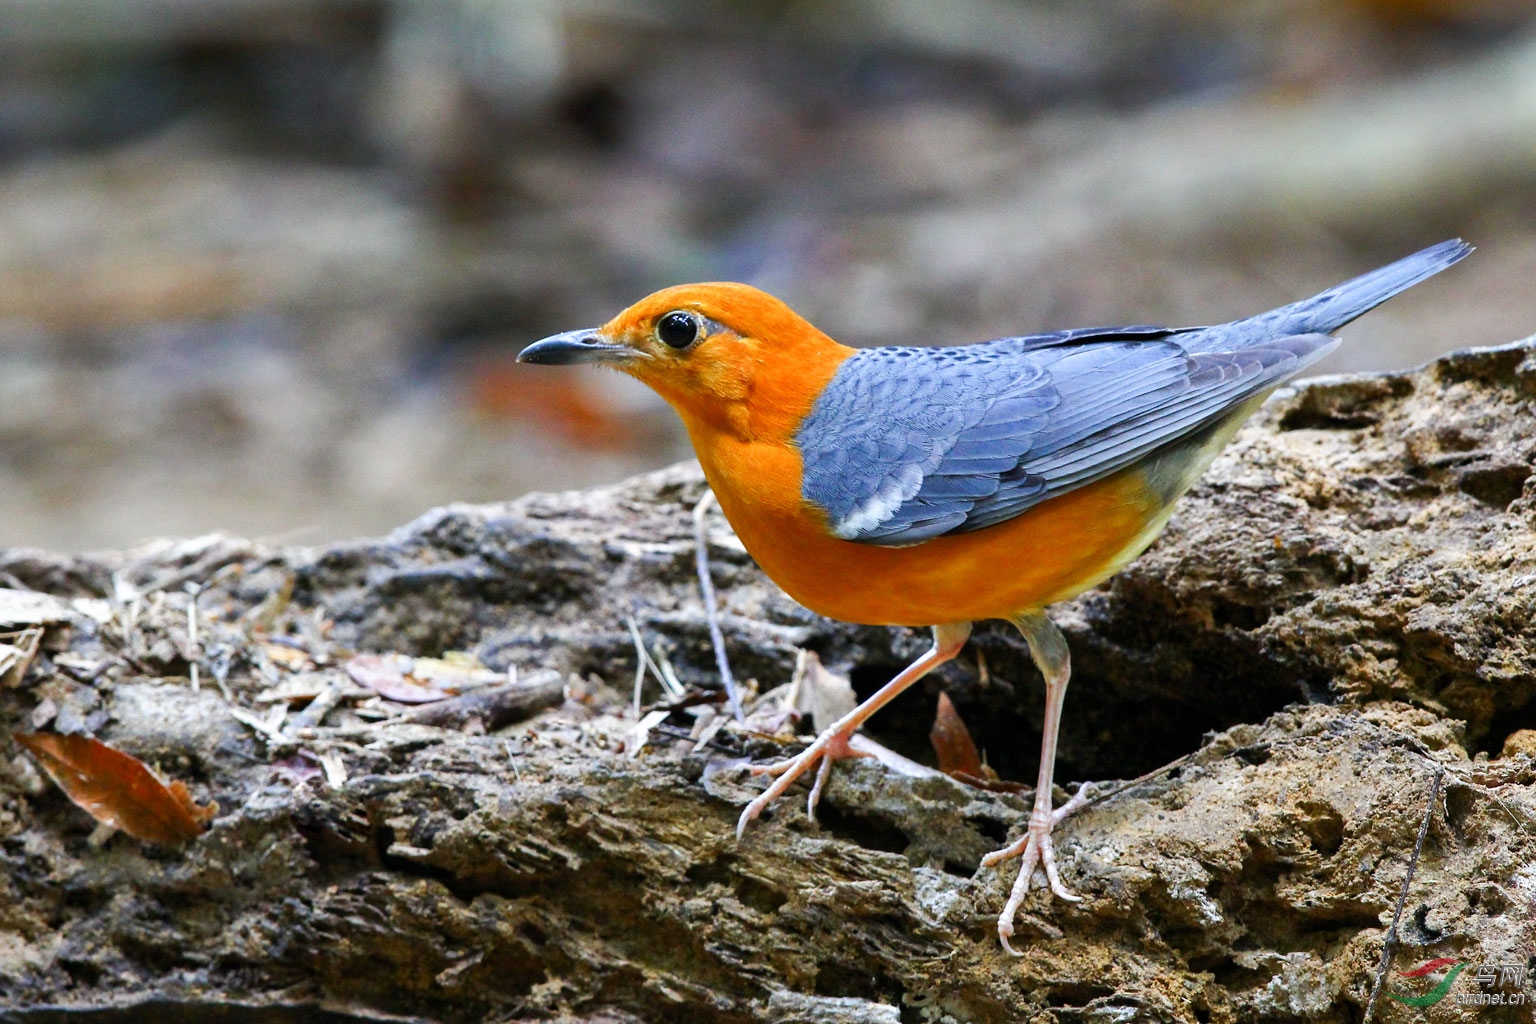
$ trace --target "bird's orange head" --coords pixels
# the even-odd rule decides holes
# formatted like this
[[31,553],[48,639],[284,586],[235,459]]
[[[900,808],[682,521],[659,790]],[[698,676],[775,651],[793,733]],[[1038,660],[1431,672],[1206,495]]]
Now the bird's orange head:
[[735,283],[704,283],[669,287],[644,298],[599,328],[566,332],[534,343],[522,351],[518,361],[543,364],[602,363],[624,371],[651,387],[679,412],[696,440],[704,433],[722,433],[745,440],[788,440],[840,363],[855,351],[832,340],[776,298],[747,285]]

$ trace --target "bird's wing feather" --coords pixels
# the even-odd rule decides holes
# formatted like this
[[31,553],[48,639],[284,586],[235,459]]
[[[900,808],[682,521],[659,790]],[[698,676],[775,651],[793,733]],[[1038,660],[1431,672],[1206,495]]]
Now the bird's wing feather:
[[838,537],[880,545],[909,545],[948,533],[974,530],[1011,519],[1039,502],[1109,475],[1156,449],[1195,432],[1254,395],[1269,389],[1331,349],[1335,339],[1318,333],[1243,342],[1227,352],[1209,336],[1223,328],[1175,330],[1141,327],[1059,333],[955,348],[884,348],[863,350],[844,362],[795,436],[804,464],[802,496],[825,511]]

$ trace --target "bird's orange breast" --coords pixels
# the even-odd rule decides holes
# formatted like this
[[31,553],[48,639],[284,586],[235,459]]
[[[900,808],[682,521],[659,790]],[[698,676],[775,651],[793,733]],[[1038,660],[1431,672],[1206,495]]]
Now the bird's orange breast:
[[[1009,521],[972,532],[945,535],[910,547],[887,547],[844,540],[832,535],[826,513],[802,497],[803,465],[793,438],[843,362],[856,351],[831,341],[776,301],[744,297],[775,342],[766,349],[753,332],[711,339],[695,358],[702,366],[683,376],[668,364],[640,364],[631,370],[665,397],[681,415],[712,489],[745,547],[767,574],[793,598],[819,614],[852,622],[917,626],[1013,616],[1073,596],[1112,574],[1144,548],[1160,529],[1171,507],[1135,466],[1037,505]],[[732,388],[699,384],[712,372],[736,383]],[[660,293],[658,308],[679,300],[670,293]]]
[[1150,488],[1134,467],[1040,504],[1009,521],[975,532],[946,535],[911,547],[884,547],[843,540],[830,534],[825,516],[801,498],[801,459],[792,445],[713,438],[703,445],[694,438],[702,466],[722,508],[745,547],[771,579],[804,606],[829,617],[861,623],[918,626],[1012,616],[1071,597],[1107,578],[1138,554],[1158,533],[1172,508]]

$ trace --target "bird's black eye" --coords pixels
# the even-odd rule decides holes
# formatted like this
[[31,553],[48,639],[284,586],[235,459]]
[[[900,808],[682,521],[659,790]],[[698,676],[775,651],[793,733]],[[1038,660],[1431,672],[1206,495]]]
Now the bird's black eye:
[[657,337],[665,344],[672,348],[681,350],[694,343],[700,332],[700,324],[698,318],[688,312],[674,311],[664,315],[658,320],[655,330]]

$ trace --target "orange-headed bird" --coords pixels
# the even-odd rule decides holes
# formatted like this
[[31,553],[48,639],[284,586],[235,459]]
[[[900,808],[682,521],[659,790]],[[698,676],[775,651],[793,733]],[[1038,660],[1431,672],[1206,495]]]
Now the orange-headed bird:
[[1030,820],[1019,840],[983,859],[986,866],[1019,855],[1021,868],[997,927],[1004,948],[1037,865],[1058,898],[1077,900],[1059,878],[1052,828],[1084,802],[1084,788],[1060,808],[1052,806],[1052,781],[1059,722],[1070,669],[1067,642],[1043,610],[1099,584],[1141,553],[1163,529],[1176,503],[1268,393],[1336,347],[1335,331],[1387,299],[1463,259],[1471,247],[1452,239],[1291,305],[1219,326],[1184,328],[1146,326],[1068,330],[957,347],[846,348],[772,297],[742,283],[704,283],[667,288],[643,299],[600,328],[565,332],[524,348],[520,361],[547,364],[598,362],[620,369],[655,389],[680,414],[717,501],[751,556],[791,597],[820,614],[856,623],[932,627],[933,647],[794,758],[753,770],[778,778],[741,813],[737,834],[800,775],[817,768],[808,806],[813,811],[832,761],[854,755],[849,738],[871,714],[961,649],[976,619],[1007,619],[1021,631],[1047,686],[1041,760]]

